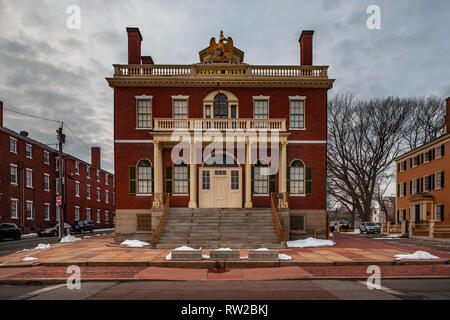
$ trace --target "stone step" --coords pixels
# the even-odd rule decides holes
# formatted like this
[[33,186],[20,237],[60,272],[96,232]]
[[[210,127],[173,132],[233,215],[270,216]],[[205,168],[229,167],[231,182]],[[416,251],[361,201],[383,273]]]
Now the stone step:
[[157,244],[157,249],[172,249],[177,248],[183,246],[187,246],[198,249],[198,248],[207,249],[225,248],[240,249],[256,249],[260,248],[277,249],[283,249],[286,247],[280,244],[274,243],[264,243],[258,242],[260,243],[206,243],[202,242],[196,243],[189,243],[181,242],[179,243],[161,244]]

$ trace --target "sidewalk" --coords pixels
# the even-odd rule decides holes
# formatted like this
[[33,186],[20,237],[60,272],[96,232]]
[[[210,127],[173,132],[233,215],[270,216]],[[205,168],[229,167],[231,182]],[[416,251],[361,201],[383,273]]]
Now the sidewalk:
[[[355,235],[336,234],[332,238],[337,244],[332,247],[306,248],[292,248],[279,250],[279,252],[290,256],[293,260],[285,261],[249,261],[245,260],[225,262],[218,262],[207,260],[187,262],[167,261],[165,256],[171,251],[166,249],[132,248],[126,248],[107,245],[113,242],[112,235],[105,235],[88,238],[72,243],[61,243],[53,245],[51,249],[38,250],[34,249],[24,252],[20,252],[0,258],[0,268],[11,267],[52,266],[67,266],[71,265],[86,266],[135,267],[177,267],[210,269],[219,268],[240,268],[306,266],[365,266],[373,264],[381,265],[430,264],[435,265],[448,263],[450,252],[438,252],[408,245],[401,245],[402,240],[386,243],[386,240],[375,240]],[[424,250],[440,258],[439,260],[404,261],[396,261],[394,255],[412,253],[420,250]],[[26,257],[33,257],[38,259],[30,262],[22,261]],[[241,250],[241,258],[248,255],[248,250]],[[203,250],[204,254],[208,254],[210,250]]]

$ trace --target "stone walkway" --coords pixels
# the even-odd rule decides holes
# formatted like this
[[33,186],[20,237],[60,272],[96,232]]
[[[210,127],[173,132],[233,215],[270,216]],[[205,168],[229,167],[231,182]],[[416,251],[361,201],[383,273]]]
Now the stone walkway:
[[[166,255],[171,251],[164,249],[126,248],[115,246],[110,246],[113,240],[111,235],[97,236],[73,243],[52,245],[52,249],[40,250],[35,249],[25,252],[21,252],[6,256],[0,258],[0,267],[24,267],[36,265],[47,266],[66,266],[70,265],[89,266],[170,267],[184,267],[214,269],[219,267],[234,268],[303,266],[350,265],[366,265],[373,264],[384,265],[405,264],[395,260],[395,254],[409,254],[424,248],[401,245],[401,239],[392,241],[368,239],[364,236],[337,234],[332,238],[337,244],[332,247],[310,248],[292,248],[279,250],[279,253],[283,253],[292,257],[291,261],[262,262],[242,260],[226,262],[224,266],[213,261],[205,260],[197,262],[186,262],[166,261]],[[450,256],[449,252],[426,251],[439,257],[439,260],[420,261],[418,262],[408,261],[409,264],[446,264]],[[23,262],[24,257],[33,257],[39,259],[32,262]],[[241,257],[247,256],[248,250],[241,250]],[[210,250],[203,250],[206,255]],[[45,237],[41,240],[45,244]]]

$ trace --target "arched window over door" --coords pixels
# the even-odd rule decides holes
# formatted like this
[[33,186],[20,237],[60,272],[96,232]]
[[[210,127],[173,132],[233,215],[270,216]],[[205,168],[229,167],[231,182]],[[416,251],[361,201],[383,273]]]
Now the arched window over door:
[[223,94],[219,94],[215,96],[214,101],[214,118],[228,118],[228,99],[226,95]]

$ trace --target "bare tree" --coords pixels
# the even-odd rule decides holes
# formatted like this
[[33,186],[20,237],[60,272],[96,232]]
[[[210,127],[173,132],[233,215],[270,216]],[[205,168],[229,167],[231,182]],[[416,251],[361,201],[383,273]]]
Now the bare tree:
[[407,101],[411,110],[408,118],[407,127],[405,133],[405,147],[409,149],[414,149],[435,139],[443,133],[445,110],[445,101],[435,96],[431,96],[426,98],[422,97],[418,98],[409,98]]
[[390,97],[382,99],[373,99],[366,101],[357,100],[352,96],[337,96],[330,101],[328,111],[329,116],[328,133],[328,176],[329,194],[347,207],[359,212],[362,220],[366,221],[370,220],[371,209],[374,198],[375,189],[380,181],[380,177],[386,174],[394,159],[401,151],[400,147],[403,139],[410,107],[405,99]]

